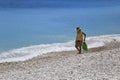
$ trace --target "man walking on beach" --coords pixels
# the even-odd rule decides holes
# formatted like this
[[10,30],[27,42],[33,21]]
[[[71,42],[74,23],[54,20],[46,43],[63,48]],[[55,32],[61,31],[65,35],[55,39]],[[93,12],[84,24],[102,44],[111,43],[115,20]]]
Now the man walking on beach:
[[[86,36],[87,35],[83,32],[82,31],[80,28],[81,27],[76,27],[76,31],[77,33],[75,43],[75,48],[80,52],[78,54],[82,53],[81,52],[81,47],[83,42],[85,42]],[[83,38],[84,38],[84,39],[83,40]]]

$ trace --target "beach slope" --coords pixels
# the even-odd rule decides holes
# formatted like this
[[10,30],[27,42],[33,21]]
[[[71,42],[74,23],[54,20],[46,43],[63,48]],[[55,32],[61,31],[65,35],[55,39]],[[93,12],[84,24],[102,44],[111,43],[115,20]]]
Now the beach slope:
[[88,52],[84,52],[84,54],[77,54],[77,52],[75,51],[67,51],[56,53],[44,54],[46,55],[39,56],[29,60],[21,62],[20,62],[0,63],[0,80],[120,80],[120,42],[111,42],[107,44],[105,44],[107,45],[102,47],[90,49]]

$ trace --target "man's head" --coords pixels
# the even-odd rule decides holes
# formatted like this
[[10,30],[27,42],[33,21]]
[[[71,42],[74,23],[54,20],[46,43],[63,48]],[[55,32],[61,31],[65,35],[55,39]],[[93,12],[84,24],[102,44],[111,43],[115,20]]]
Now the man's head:
[[80,27],[76,27],[76,31],[79,32],[81,31]]

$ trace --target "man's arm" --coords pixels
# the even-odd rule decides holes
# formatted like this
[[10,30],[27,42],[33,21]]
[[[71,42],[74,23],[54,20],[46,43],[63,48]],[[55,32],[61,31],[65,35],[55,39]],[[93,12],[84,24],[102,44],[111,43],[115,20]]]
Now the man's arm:
[[83,31],[82,33],[84,36],[84,41],[85,43],[86,35]]

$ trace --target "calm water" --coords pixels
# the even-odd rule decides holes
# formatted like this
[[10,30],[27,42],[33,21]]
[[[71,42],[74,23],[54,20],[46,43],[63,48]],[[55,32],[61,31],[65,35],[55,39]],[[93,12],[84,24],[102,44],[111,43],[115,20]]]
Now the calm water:
[[75,27],[77,26],[81,26],[82,30],[89,36],[97,35],[112,34],[120,34],[120,6],[115,6],[117,7],[111,7],[85,8],[42,8],[22,9],[18,8],[14,9],[1,9],[0,12],[0,51],[3,51],[15,48],[19,48],[21,47],[39,44],[51,43],[62,42],[66,42],[70,40],[74,40],[75,36]]

